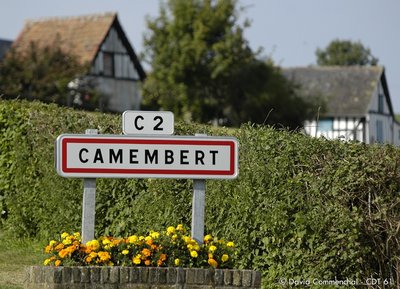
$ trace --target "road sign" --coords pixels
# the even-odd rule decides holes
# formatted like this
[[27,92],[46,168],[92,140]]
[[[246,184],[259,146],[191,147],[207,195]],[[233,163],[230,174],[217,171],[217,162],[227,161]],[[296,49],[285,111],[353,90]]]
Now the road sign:
[[69,135],[65,134],[59,136],[56,141],[56,166],[58,174],[64,177],[97,178],[179,178],[202,179],[232,179],[238,176],[238,143],[235,138],[227,137],[183,137],[179,136],[161,137],[143,136],[139,137],[118,135]]
[[123,133],[129,135],[133,134],[148,135],[172,135],[174,131],[174,116],[172,112],[168,111],[125,111],[122,116],[122,125]]

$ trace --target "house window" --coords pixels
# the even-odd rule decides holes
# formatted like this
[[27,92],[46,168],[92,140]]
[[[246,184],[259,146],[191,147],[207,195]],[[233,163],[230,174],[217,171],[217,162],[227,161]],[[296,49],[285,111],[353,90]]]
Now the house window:
[[378,111],[379,113],[383,113],[384,111],[384,96],[383,94],[379,94],[378,97]]
[[376,123],[376,138],[377,142],[382,143],[384,142],[384,137],[383,126],[383,122],[381,120],[377,120]]
[[114,57],[113,53],[105,52],[103,52],[103,75],[106,76],[114,76]]
[[319,120],[318,125],[318,130],[324,132],[333,131],[333,119],[321,119],[323,120]]

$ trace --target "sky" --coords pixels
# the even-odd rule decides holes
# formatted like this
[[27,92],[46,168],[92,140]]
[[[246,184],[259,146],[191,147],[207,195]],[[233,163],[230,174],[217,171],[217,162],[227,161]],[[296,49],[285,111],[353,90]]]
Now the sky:
[[[238,0],[238,7],[243,7],[239,24],[246,18],[251,21],[251,26],[245,30],[244,36],[253,50],[263,49],[262,55],[271,57],[277,66],[287,67],[316,65],[316,59],[315,52],[317,48],[324,49],[333,40],[349,40],[355,42],[361,42],[365,47],[370,49],[372,54],[379,59],[379,65],[384,66],[393,108],[396,113],[400,113],[400,0]],[[147,31],[146,17],[154,18],[158,16],[160,0],[70,0],[66,1],[56,0],[14,0],[10,1],[2,0],[0,11],[0,39],[14,40],[18,35],[27,19],[39,19],[47,17],[75,16],[88,14],[110,12],[117,12],[121,24],[135,51],[139,54],[143,49],[143,35]]]

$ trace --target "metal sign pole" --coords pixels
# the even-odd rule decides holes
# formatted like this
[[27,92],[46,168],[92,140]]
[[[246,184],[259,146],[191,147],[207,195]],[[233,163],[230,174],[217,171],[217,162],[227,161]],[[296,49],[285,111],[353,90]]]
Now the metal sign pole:
[[[82,243],[85,244],[89,241],[94,239],[95,215],[95,208],[96,186],[96,178],[85,178],[84,181],[83,204],[82,205]],[[84,132],[87,134],[98,134],[98,131],[95,129],[88,129]]]
[[191,236],[199,245],[203,244],[204,234],[204,223],[205,201],[205,196],[206,184],[205,180],[201,179],[197,179],[193,180],[193,192],[192,211]]
[[[203,244],[204,236],[205,202],[206,181],[203,179],[193,179],[193,187],[192,210],[191,234],[191,236],[199,245]],[[195,134],[195,136],[208,136],[205,134]]]

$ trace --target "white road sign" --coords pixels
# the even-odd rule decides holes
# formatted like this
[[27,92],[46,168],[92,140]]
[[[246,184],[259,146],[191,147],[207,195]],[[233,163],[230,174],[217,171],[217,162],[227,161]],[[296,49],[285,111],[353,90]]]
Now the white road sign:
[[142,137],[114,135],[69,135],[65,134],[59,136],[56,141],[56,167],[58,174],[64,177],[97,178],[179,178],[202,179],[232,179],[238,176],[238,143],[235,138],[227,137],[182,137],[178,136],[162,137]]
[[132,134],[149,135],[172,135],[174,131],[174,116],[172,112],[168,111],[125,111],[122,116],[122,125],[123,133],[128,135]]

